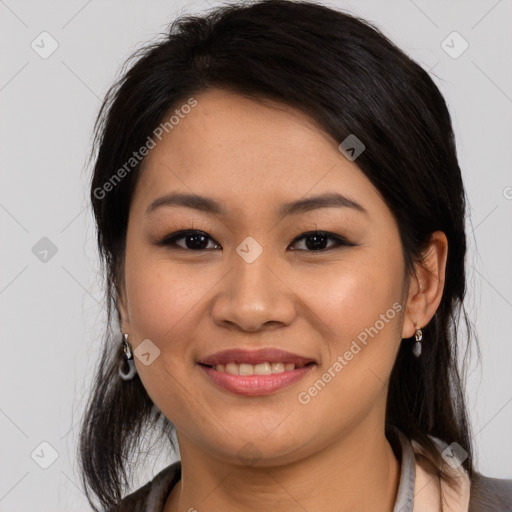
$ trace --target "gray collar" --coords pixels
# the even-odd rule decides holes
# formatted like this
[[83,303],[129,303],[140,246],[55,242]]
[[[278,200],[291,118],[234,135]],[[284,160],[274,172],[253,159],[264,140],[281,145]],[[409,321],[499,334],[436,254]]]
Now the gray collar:
[[396,427],[392,427],[393,432],[400,443],[401,451],[401,468],[398,493],[393,510],[393,512],[413,512],[414,502],[415,472],[415,464],[416,464],[413,447],[409,439]]

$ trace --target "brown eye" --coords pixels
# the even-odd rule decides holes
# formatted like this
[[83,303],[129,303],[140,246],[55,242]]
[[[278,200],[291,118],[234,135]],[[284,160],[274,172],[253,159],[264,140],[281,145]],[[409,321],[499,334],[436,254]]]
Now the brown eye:
[[[320,231],[307,232],[295,239],[292,245],[295,245],[299,241],[304,239],[305,241],[304,246],[307,248],[298,250],[306,250],[307,252],[324,251],[344,245],[354,245],[347,242],[346,240],[339,236],[331,233]],[[326,248],[325,246],[330,241],[334,244]]]
[[[200,231],[192,231],[181,231],[167,236],[157,244],[161,246],[168,246],[172,248],[178,248],[186,250],[197,251],[208,249],[215,249],[221,245],[215,242],[214,247],[208,247],[208,242],[214,240],[205,233]],[[183,245],[176,242],[183,240]]]

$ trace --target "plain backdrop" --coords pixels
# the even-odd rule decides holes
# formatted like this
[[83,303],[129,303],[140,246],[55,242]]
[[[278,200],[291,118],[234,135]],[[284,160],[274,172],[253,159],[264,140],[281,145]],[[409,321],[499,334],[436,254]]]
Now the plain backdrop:
[[[78,481],[75,456],[78,422],[97,358],[104,328],[103,297],[91,210],[87,200],[90,171],[85,165],[90,146],[93,122],[103,96],[116,77],[124,60],[136,49],[159,34],[179,14],[201,12],[217,2],[151,1],[44,1],[0,0],[0,157],[0,220],[1,224],[0,307],[1,348],[0,369],[0,511],[90,511]],[[510,321],[512,314],[512,66],[511,0],[450,1],[414,0],[331,1],[324,4],[347,10],[369,19],[430,73],[448,102],[456,134],[458,152],[469,199],[468,240],[468,298],[466,307],[479,335],[482,364],[473,356],[469,371],[468,402],[474,434],[477,469],[488,476],[512,478],[512,339]],[[171,461],[157,458],[145,467],[140,479],[141,485]],[[57,44],[57,49],[45,59],[40,55]]]

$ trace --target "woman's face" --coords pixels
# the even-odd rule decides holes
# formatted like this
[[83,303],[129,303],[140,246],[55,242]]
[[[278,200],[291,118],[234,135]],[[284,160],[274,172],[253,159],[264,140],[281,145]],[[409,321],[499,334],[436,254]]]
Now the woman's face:
[[[414,335],[413,321],[404,322],[404,264],[396,221],[375,188],[355,164],[340,152],[338,144],[303,114],[283,105],[267,106],[231,93],[211,90],[196,97],[197,103],[149,153],[131,204],[127,237],[122,314],[124,332],[129,333],[138,373],[153,402],[176,427],[181,448],[187,443],[214,457],[239,464],[252,457],[271,465],[303,458],[354,432],[383,427],[388,380],[402,338]],[[228,355],[221,368],[201,365],[218,352],[232,349],[248,352]],[[153,202],[170,194],[191,195],[190,206],[169,201]],[[341,200],[310,199],[327,195],[342,195],[360,205],[359,209]],[[184,235],[172,241],[169,235],[184,230],[198,230],[197,236]],[[200,196],[218,204],[218,211],[206,210]],[[293,354],[255,353],[259,349],[277,349]],[[300,369],[285,365],[294,362],[311,363]],[[263,375],[232,375],[237,372]]]

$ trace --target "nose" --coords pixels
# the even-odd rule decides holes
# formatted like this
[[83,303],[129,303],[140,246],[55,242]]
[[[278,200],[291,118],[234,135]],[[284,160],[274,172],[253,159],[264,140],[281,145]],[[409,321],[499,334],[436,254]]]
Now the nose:
[[274,255],[264,251],[256,260],[249,263],[234,252],[232,268],[219,284],[220,290],[215,297],[212,312],[213,320],[217,325],[247,332],[254,332],[264,329],[274,329],[291,324],[296,316],[297,304],[296,295],[287,279],[283,268],[284,262],[277,263]]

